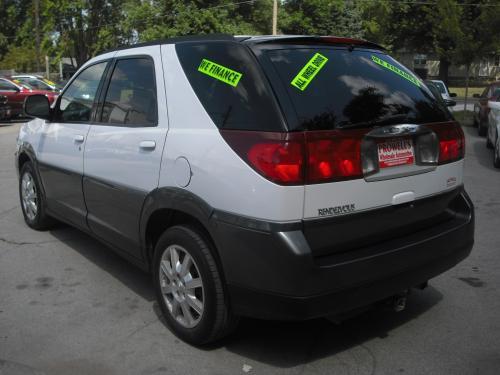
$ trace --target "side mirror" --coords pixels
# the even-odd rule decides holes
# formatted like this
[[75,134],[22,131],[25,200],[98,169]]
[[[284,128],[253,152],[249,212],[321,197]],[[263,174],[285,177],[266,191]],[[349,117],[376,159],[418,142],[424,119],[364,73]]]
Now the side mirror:
[[457,97],[457,94],[455,93],[450,93],[450,97]]
[[480,94],[475,93],[474,95],[473,93],[473,98],[480,98],[481,97]]
[[29,96],[25,99],[24,106],[24,113],[29,116],[34,117],[41,118],[47,120],[51,120],[51,113],[50,104],[48,99],[45,95],[37,94]]
[[443,101],[445,101],[445,105],[449,107],[452,107],[456,105],[456,101],[447,99],[445,100]]

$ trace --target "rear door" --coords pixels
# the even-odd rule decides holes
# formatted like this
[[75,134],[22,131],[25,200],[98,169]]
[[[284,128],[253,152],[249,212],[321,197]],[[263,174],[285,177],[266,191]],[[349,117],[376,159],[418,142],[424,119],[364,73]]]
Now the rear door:
[[97,121],[90,129],[85,153],[85,174],[83,185],[88,212],[88,224],[92,231],[101,238],[136,256],[139,256],[139,222],[140,214],[146,195],[158,186],[161,157],[168,128],[168,121],[160,51],[160,45],[133,49],[133,56],[130,51],[118,51],[109,74],[109,79],[103,91]]
[[462,185],[462,162],[452,163],[450,158],[439,166],[440,147],[438,133],[449,131],[448,138],[452,137],[455,147],[461,141],[461,132],[446,109],[436,101],[432,94],[414,74],[382,51],[368,49],[321,46],[314,46],[268,48],[264,54],[273,67],[272,76],[277,76],[281,86],[285,89],[287,97],[280,100],[290,100],[294,115],[288,114],[290,131],[305,131],[308,156],[308,176],[305,188],[304,219],[322,218],[347,215],[410,202],[444,192]]

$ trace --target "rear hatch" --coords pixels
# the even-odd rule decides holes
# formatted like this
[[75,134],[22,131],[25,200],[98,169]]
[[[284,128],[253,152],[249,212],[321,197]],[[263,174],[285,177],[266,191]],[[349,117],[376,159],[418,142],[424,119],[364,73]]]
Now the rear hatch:
[[[317,253],[329,253],[337,245],[337,250],[346,249],[349,243],[365,243],[364,239],[373,238],[374,232],[387,234],[381,240],[432,225],[443,219],[454,194],[462,184],[464,145],[463,132],[446,107],[436,100],[423,82],[410,71],[381,50],[361,45],[337,45],[296,41],[292,43],[260,43],[252,46],[276,93],[286,117],[291,139],[301,133],[305,145],[304,182],[305,189],[303,217],[307,233],[313,242],[327,234],[318,232],[317,220],[349,222],[340,233],[331,233],[327,242],[316,249]],[[329,231],[327,224],[323,229]],[[315,223],[309,227],[308,222]]]

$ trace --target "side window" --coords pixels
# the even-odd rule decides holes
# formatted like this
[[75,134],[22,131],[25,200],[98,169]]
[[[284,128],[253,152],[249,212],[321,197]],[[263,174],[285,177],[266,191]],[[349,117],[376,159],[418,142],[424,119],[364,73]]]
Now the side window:
[[78,76],[65,91],[61,97],[58,113],[58,120],[62,122],[89,122],[90,120],[95,97],[100,82],[104,73],[107,62],[103,62],[91,66],[82,71]]
[[6,91],[13,92],[18,91],[14,85],[9,82],[2,80],[0,80],[0,91]]
[[157,122],[157,100],[154,68],[154,64],[152,60],[148,58],[129,58],[118,60],[113,71],[106,94],[103,107],[101,122],[106,123],[133,126],[156,126]]
[[176,50],[183,69],[194,91],[213,122],[218,128],[225,129],[241,130],[282,131],[284,126],[280,112],[275,102],[274,96],[260,67],[253,59],[247,47],[235,42],[204,42],[202,43],[180,43],[176,45]]

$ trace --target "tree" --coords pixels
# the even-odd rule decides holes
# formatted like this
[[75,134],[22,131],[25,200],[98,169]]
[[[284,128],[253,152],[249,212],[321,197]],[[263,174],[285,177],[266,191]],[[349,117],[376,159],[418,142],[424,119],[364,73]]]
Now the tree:
[[439,77],[448,85],[448,70],[455,56],[458,43],[463,38],[464,34],[461,27],[461,16],[462,10],[456,0],[440,0],[434,5],[426,7],[426,11],[430,22],[433,48],[439,57],[440,61],[439,68]]
[[121,42],[121,33],[118,26],[123,16],[122,11],[122,2],[118,0],[78,0],[74,1],[64,0],[43,0],[42,9],[45,36],[43,46],[54,54],[61,56],[74,56],[76,60],[76,65],[80,66],[99,51],[115,46]]
[[461,18],[462,36],[458,41],[457,48],[454,55],[456,63],[465,65],[466,69],[466,85],[464,106],[464,110],[466,110],[467,103],[470,69],[473,62],[482,57],[500,50],[500,33],[494,30],[500,30],[500,6],[491,6],[491,1],[482,1],[479,6],[465,5]]
[[333,35],[351,37],[363,37],[364,32],[363,25],[361,4],[350,0],[291,0],[283,2],[278,28],[285,34]]
[[135,35],[136,41],[147,41],[155,39],[187,35],[211,33],[247,34],[256,34],[269,33],[271,28],[271,14],[272,0],[263,0],[250,4],[235,4],[233,0],[211,1],[150,0],[152,1],[130,0],[123,6],[127,17],[123,19],[122,28],[126,34]]

